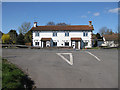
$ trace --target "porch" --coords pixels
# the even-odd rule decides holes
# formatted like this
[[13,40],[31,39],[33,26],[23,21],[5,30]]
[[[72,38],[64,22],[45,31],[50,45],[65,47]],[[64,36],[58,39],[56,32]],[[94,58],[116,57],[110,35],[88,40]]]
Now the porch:
[[41,46],[42,48],[47,47],[51,47],[52,39],[53,38],[41,38]]
[[71,38],[71,46],[75,49],[81,49],[81,38]]

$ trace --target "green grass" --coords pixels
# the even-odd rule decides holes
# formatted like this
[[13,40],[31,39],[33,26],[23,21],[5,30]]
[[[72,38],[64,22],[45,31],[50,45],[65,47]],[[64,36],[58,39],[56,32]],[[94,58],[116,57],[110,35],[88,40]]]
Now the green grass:
[[2,59],[2,88],[5,90],[16,88],[14,89],[20,89],[20,88],[24,90],[25,89],[24,85],[25,86],[30,90],[32,89],[32,85],[34,84],[32,80],[29,79],[31,78],[27,78],[29,77],[25,74],[13,64],[12,64],[5,59]]
[[0,56],[0,90],[1,90],[2,84],[2,58]]

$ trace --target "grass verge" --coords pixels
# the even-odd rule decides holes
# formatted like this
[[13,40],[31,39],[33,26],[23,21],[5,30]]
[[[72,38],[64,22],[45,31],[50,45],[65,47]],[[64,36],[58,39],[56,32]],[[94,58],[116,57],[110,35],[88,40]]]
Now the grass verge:
[[27,75],[13,64],[9,62],[5,59],[2,59],[2,88],[3,90],[14,89],[12,88],[17,89],[21,89],[25,90],[27,87],[28,90],[32,90],[32,88],[34,84],[34,82],[27,76],[29,75]]

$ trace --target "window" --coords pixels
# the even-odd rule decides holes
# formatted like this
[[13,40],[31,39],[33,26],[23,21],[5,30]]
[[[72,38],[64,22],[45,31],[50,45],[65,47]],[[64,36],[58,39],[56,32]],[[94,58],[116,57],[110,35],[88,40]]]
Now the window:
[[69,46],[69,42],[65,42],[65,46]]
[[39,46],[39,42],[35,42],[35,45],[38,46]]
[[88,36],[88,32],[83,32],[83,36]]
[[88,42],[84,42],[84,46],[88,46]]
[[83,36],[85,36],[85,32],[83,32]]
[[39,32],[35,32],[35,36],[39,36]]
[[53,36],[57,36],[57,32],[53,32]]
[[84,46],[88,46],[88,44],[89,40],[85,40],[84,42]]
[[53,42],[53,46],[57,46],[57,42]]
[[88,36],[88,32],[86,32],[86,36]]
[[69,36],[69,32],[65,32],[65,36]]

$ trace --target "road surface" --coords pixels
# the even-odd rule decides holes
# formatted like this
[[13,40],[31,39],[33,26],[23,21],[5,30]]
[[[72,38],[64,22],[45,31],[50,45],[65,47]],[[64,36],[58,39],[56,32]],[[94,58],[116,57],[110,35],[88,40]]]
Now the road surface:
[[[91,50],[56,50],[38,49],[3,49],[3,58],[5,58],[17,65],[30,75],[30,77],[34,80],[37,87],[38,88],[117,88],[118,86],[118,53],[117,49],[111,49]],[[58,55],[59,52],[62,55]],[[71,55],[73,56],[70,57],[70,54]]]

